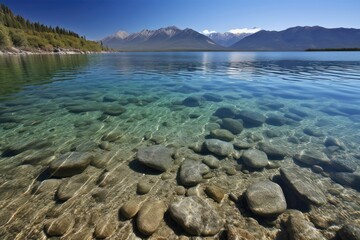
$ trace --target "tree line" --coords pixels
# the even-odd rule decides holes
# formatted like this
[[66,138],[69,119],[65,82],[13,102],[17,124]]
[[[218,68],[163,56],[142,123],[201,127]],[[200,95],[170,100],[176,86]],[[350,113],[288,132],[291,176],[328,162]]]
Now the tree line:
[[3,48],[18,47],[30,50],[35,48],[50,51],[56,48],[65,48],[89,51],[100,51],[104,49],[99,43],[86,40],[85,36],[81,36],[74,32],[58,26],[54,27],[45,25],[38,22],[32,22],[18,15],[13,14],[10,8],[3,4],[0,4],[0,48],[5,49]]

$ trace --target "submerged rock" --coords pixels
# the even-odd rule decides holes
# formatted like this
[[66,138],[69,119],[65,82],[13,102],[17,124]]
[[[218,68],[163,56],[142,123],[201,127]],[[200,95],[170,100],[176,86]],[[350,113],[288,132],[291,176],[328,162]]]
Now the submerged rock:
[[330,176],[332,180],[342,185],[351,187],[355,189],[360,190],[360,175],[354,173],[344,172],[339,172],[337,173],[332,173]]
[[200,96],[192,96],[188,97],[182,101],[182,104],[188,107],[196,107],[201,106],[204,102],[204,98]]
[[143,147],[138,150],[137,155],[137,159],[143,164],[149,167],[162,172],[166,171],[166,170],[172,166],[173,162],[173,160],[171,156],[172,155],[172,151],[164,146],[160,145],[154,145],[156,146]]
[[245,150],[242,156],[243,162],[244,160],[245,165],[252,168],[261,169],[267,166],[268,164],[268,160],[267,155],[263,152],[259,150],[255,149],[248,149],[250,150]]
[[192,160],[185,160],[182,164],[180,169],[179,176],[180,180],[183,185],[187,187],[194,186],[203,181],[204,181],[202,176],[210,171],[209,167],[206,165],[198,161]]
[[62,216],[61,216],[58,218],[51,221],[46,222],[44,226],[44,229],[47,235],[52,236],[61,236],[68,232],[73,226],[75,222],[73,217],[71,215],[67,214]]
[[223,129],[215,129],[210,132],[210,136],[214,138],[219,139],[225,141],[232,141],[235,137],[230,131]]
[[225,129],[229,130],[231,133],[236,134],[240,134],[243,130],[243,125],[242,121],[236,120],[237,119],[227,118],[223,118],[222,121],[221,126]]
[[246,110],[242,110],[244,111],[240,111],[237,115],[237,118],[239,118],[243,120],[245,127],[258,127],[262,125],[266,120],[266,117],[260,113]]
[[170,214],[174,221],[177,223],[189,234],[197,236],[209,236],[217,234],[223,226],[224,222],[218,213],[208,205],[205,201],[200,198],[195,196],[191,196],[182,199],[174,203],[172,203],[169,209]]
[[253,234],[248,231],[244,229],[238,228],[232,225],[227,224],[229,225],[226,226],[227,234],[227,240],[257,240],[257,239]]
[[218,117],[221,118],[232,118],[236,116],[239,111],[239,110],[232,106],[225,106],[217,109],[216,111],[213,115]]
[[218,186],[214,185],[208,185],[205,189],[206,194],[215,201],[219,203],[221,202],[224,197],[226,193],[226,190]]
[[284,158],[287,154],[287,152],[283,149],[271,143],[265,142],[259,142],[257,146],[259,150],[260,150],[266,153],[267,157],[270,159],[280,159],[278,160],[284,159]]
[[288,167],[286,168],[281,168],[280,171],[282,180],[303,200],[311,203],[317,205],[321,205],[326,204],[327,200],[324,194],[319,187],[316,186],[313,181],[305,177],[304,173],[301,172],[298,168],[292,167]]
[[149,201],[143,204],[143,205],[139,211],[138,214],[136,221],[138,230],[143,234],[148,236],[152,234],[156,231],[160,224],[163,219],[165,213],[167,209],[167,206],[163,200],[158,200],[154,201]]
[[287,222],[286,223],[287,231],[291,240],[326,240],[326,238],[322,235],[320,231],[315,228],[311,223],[302,218],[293,216],[290,216]]
[[203,98],[207,100],[208,101],[216,102],[220,102],[224,99],[221,98],[223,97],[217,94],[211,93],[205,93],[204,95],[203,93]]
[[215,169],[219,168],[220,164],[219,160],[215,157],[211,155],[207,155],[209,156],[205,156],[203,160],[201,161],[208,166],[213,169]]
[[52,162],[49,166],[49,170],[51,175],[57,177],[67,177],[75,175],[80,173],[84,171],[90,163],[93,158],[93,155],[88,153],[74,152],[70,152],[60,156],[60,157]]
[[287,208],[287,204],[281,187],[277,184],[268,180],[253,184],[246,190],[245,195],[248,205],[251,211],[256,214],[262,216],[271,216],[278,215],[284,212]]
[[124,204],[120,209],[120,214],[126,219],[130,219],[134,217],[138,212],[141,206],[141,202],[140,199],[132,199],[128,201],[124,203]]
[[359,226],[352,223],[347,223],[349,224],[345,224],[339,231],[338,234],[341,239],[342,240],[360,240],[360,228]]
[[331,160],[331,165],[334,170],[340,172],[355,172],[357,168],[356,162],[349,159],[336,158]]
[[331,160],[323,153],[317,150],[311,149],[309,150],[302,150],[298,155],[297,153],[294,157],[294,159],[300,162],[304,163],[308,165],[329,165],[331,164]]
[[208,150],[216,155],[224,157],[228,156],[233,152],[234,148],[233,149],[233,144],[223,141],[216,139],[208,139],[206,140],[205,141],[205,145]]
[[325,136],[324,135],[324,134],[318,130],[310,128],[305,128],[303,131],[304,133],[310,136],[319,137]]

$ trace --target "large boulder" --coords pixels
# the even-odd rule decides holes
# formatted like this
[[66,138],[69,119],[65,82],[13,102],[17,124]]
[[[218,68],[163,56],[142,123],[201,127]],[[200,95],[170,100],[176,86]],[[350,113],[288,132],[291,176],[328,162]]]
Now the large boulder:
[[184,198],[170,205],[169,211],[171,216],[175,222],[179,224],[188,234],[198,236],[209,236],[217,234],[223,226],[224,222],[218,213],[212,208],[205,201],[198,197],[194,196]]
[[172,155],[172,151],[164,146],[160,145],[153,145],[155,146],[144,147],[140,148],[137,153],[137,159],[143,164],[149,167],[162,172],[166,171],[166,170],[172,166],[173,162],[173,160],[171,156]]
[[317,187],[315,183],[311,180],[306,177],[304,173],[301,172],[299,168],[293,167],[289,167],[285,168],[281,168],[280,171],[282,180],[303,200],[311,203],[317,205],[324,205],[327,201],[326,197],[319,187]]
[[221,125],[223,128],[228,130],[234,134],[240,134],[243,130],[243,123],[242,121],[230,118],[223,118],[222,121]]
[[330,175],[331,179],[336,182],[344,186],[348,186],[358,190],[360,190],[360,174],[345,172],[335,172]]
[[49,171],[52,176],[59,177],[69,177],[80,173],[84,171],[93,159],[93,155],[88,153],[76,152],[70,152],[60,156],[59,158],[50,163],[49,167]]
[[268,180],[266,180],[253,184],[246,190],[245,195],[248,205],[251,211],[256,214],[262,216],[275,216],[280,214],[284,212],[287,208],[287,204],[281,187],[277,184]]
[[205,145],[208,150],[212,153],[219,156],[224,157],[228,156],[232,153],[234,149],[232,144],[231,143],[216,139],[208,139],[206,140],[205,141]]
[[304,163],[308,165],[329,165],[331,164],[331,160],[323,153],[317,150],[311,149],[309,150],[304,150],[294,156],[294,159],[300,162]]
[[242,156],[243,161],[246,166],[257,169],[261,169],[267,166],[268,164],[268,160],[267,155],[263,152],[259,150],[255,149],[247,149],[249,150],[245,150]]
[[243,120],[245,127],[258,127],[262,125],[266,120],[266,117],[260,113],[252,111],[246,110],[242,110],[244,111],[240,111],[237,115],[237,118],[239,118]]
[[349,224],[345,224],[339,231],[338,234],[341,240],[360,240],[360,228],[358,225],[351,223],[347,223]]
[[202,176],[210,171],[209,167],[201,162],[200,161],[190,160],[185,160],[182,164],[180,169],[179,176],[180,180],[183,185],[187,187],[194,186],[203,181],[203,177]]

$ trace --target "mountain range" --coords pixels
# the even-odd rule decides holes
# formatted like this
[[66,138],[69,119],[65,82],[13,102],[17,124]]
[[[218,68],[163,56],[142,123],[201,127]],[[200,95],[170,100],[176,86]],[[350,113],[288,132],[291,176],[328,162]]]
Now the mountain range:
[[163,51],[180,50],[222,50],[224,48],[216,43],[208,37],[194,30],[187,28],[183,30],[171,25],[170,27],[162,28],[155,30],[148,30],[146,29],[139,32],[130,34],[122,31],[116,33],[103,39],[102,42],[105,46],[118,50],[127,51],[155,51],[159,50]]
[[318,26],[310,27],[295,27],[280,31],[272,31],[262,30],[254,33],[236,34],[230,32],[222,33],[212,33],[205,35],[189,28],[182,30],[174,26],[163,28],[155,30],[143,30],[137,33],[130,34],[126,32],[120,31],[101,40],[105,46],[122,51],[183,51],[194,50],[205,51],[203,50],[216,51],[232,50],[239,51],[304,51],[310,49],[341,49],[360,48],[360,29],[346,28],[333,28],[331,29]]

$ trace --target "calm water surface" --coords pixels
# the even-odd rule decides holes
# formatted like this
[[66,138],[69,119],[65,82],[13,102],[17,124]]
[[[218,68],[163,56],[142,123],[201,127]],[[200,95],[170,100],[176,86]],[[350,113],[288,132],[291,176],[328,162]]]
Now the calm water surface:
[[[194,153],[194,149],[208,138],[211,131],[221,127],[221,119],[227,117],[244,120],[245,129],[232,140],[239,155],[246,148],[259,148],[259,143],[271,144],[287,154],[284,160],[269,160],[277,165],[260,171],[249,170],[239,157],[231,156],[221,160],[220,169],[211,170],[215,175],[206,182],[218,185],[239,196],[253,183],[279,175],[279,167],[298,167],[308,179],[317,184],[333,202],[320,207],[303,208],[287,199],[289,208],[299,209],[310,216],[314,215],[329,219],[330,225],[340,226],[347,221],[360,221],[359,169],[360,158],[360,55],[356,52],[337,52],[219,53],[197,52],[193,53],[125,53],[93,55],[45,56],[0,56],[0,172],[0,236],[4,239],[47,239],[43,227],[46,221],[67,214],[74,216],[76,224],[64,236],[72,236],[83,228],[92,234],[94,227],[89,223],[92,215],[97,214],[104,219],[114,218],[116,223],[119,207],[129,199],[138,197],[143,201],[154,198],[166,199],[169,204],[175,196],[174,189],[180,184],[177,179],[178,166],[186,158],[199,159],[208,152]],[[175,150],[175,163],[169,174],[168,179],[145,168],[134,159],[138,148],[159,143]],[[57,178],[48,173],[48,165],[63,154],[73,151],[93,154],[96,158],[82,173],[66,178]],[[210,202],[234,222],[238,222],[245,228],[250,226],[242,220],[247,217],[246,210],[227,204],[219,206]],[[128,236],[132,239],[140,235],[133,231],[130,220],[116,224],[112,237]],[[323,154],[331,163],[323,165],[321,161],[298,161],[294,156],[307,150]],[[238,116],[236,112],[245,110],[257,113],[263,124],[254,127],[251,121]],[[163,221],[154,236],[174,236],[180,234]],[[136,184],[143,179],[153,186],[148,194],[139,197],[136,192]],[[276,227],[258,224],[253,233],[260,239],[263,233],[278,233]],[[58,186],[77,186],[65,188],[70,197],[60,200]],[[222,107],[235,110],[234,117],[216,111]],[[113,175],[106,185],[98,184],[104,173]],[[322,229],[324,235],[329,240],[333,230]],[[321,165],[321,173],[315,173],[313,165]],[[229,169],[236,169],[236,175],[228,175]],[[333,176],[339,173],[346,173],[343,177]],[[267,235],[264,239],[275,239]]]

